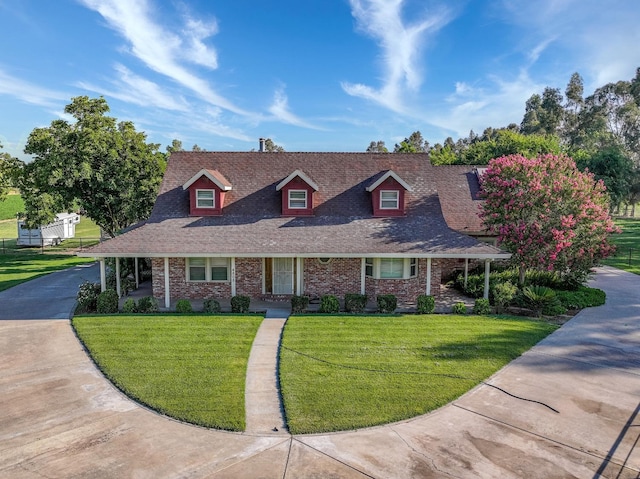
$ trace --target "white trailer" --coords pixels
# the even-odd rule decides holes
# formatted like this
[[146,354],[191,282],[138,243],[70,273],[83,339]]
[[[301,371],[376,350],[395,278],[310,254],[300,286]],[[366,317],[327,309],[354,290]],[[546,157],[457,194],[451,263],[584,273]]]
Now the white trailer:
[[61,213],[56,215],[56,220],[50,224],[41,226],[35,229],[28,229],[22,220],[18,220],[18,231],[17,246],[49,246],[58,244],[63,240],[75,237],[75,227],[80,221],[80,216],[75,213]]

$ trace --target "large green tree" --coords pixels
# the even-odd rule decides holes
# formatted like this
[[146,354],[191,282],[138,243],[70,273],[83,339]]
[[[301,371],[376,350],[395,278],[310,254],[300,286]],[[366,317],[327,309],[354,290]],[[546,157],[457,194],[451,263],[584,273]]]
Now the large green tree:
[[[15,185],[15,176],[22,166],[22,162],[18,159],[5,152],[0,152],[0,201],[4,200],[9,189]],[[4,145],[0,144],[0,149],[2,149]]]
[[79,207],[110,236],[114,236],[121,230],[148,217],[153,206],[166,164],[164,155],[158,151],[159,144],[147,143],[145,133],[135,131],[133,123],[126,121],[118,122],[114,118],[105,115],[110,110],[105,98],[92,99],[86,96],[74,97],[71,103],[65,107],[65,112],[75,118],[74,123],[61,119],[53,121],[49,127],[34,129],[29,136],[24,152],[34,155],[34,161],[25,165],[20,180],[20,187],[24,196],[27,222],[31,225],[45,224],[51,221],[57,213]]
[[424,140],[420,131],[414,131],[409,137],[404,139],[400,144],[396,144],[394,148],[394,153],[424,153],[428,151],[429,147],[428,141]]
[[377,141],[371,141],[366,151],[366,152],[371,153],[388,153],[388,150],[386,146],[385,147],[385,142],[381,140]]

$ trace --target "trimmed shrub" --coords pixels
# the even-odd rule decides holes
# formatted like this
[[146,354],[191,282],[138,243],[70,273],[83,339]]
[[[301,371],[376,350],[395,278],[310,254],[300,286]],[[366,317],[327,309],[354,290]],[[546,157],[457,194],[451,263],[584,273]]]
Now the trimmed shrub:
[[236,295],[231,298],[231,309],[233,313],[246,313],[249,311],[250,303],[250,297],[242,295]]
[[458,302],[453,305],[452,310],[452,314],[461,315],[466,315],[467,313],[467,308],[464,302]]
[[156,298],[152,296],[147,296],[139,299],[137,307],[139,313],[154,313],[159,312],[159,308],[158,303]]
[[80,309],[86,312],[95,312],[97,308],[97,298],[101,291],[101,285],[98,283],[93,283],[85,280],[79,287],[78,293],[76,298]]
[[350,293],[351,294],[345,294],[345,311],[352,313],[361,313],[365,311],[367,301],[367,297],[366,295]]
[[522,289],[522,294],[526,305],[533,311],[536,316],[540,317],[545,309],[554,308],[559,302],[557,297],[555,291],[548,287],[544,286],[539,286],[528,286]]
[[591,307],[603,305],[606,300],[606,293],[600,289],[583,286],[574,291],[556,291],[556,295],[561,304],[568,309],[582,309],[587,307]]
[[377,308],[379,313],[393,313],[397,307],[397,299],[395,295],[391,294],[386,294],[382,295],[377,295]]
[[176,306],[176,312],[179,313],[190,313],[193,311],[192,306],[189,300],[187,299],[181,299],[177,301]]
[[128,298],[124,303],[122,308],[122,312],[130,314],[131,313],[135,313],[137,312],[137,308],[135,300],[132,298]]
[[473,313],[479,315],[486,315],[491,313],[491,308],[489,300],[484,298],[480,298],[475,300],[473,309]]
[[304,312],[307,308],[309,303],[309,296],[300,296],[294,295],[291,299],[291,303],[292,313],[300,313]]
[[97,307],[96,309],[99,314],[110,314],[118,312],[118,305],[119,299],[116,291],[111,289],[107,289],[99,294],[97,298]]
[[419,295],[417,299],[417,312],[420,314],[432,314],[435,309],[435,298],[430,295]]
[[335,295],[323,295],[321,299],[319,312],[324,313],[338,313],[340,310],[340,306],[339,301]]
[[493,298],[497,313],[502,313],[507,306],[509,305],[516,295],[518,290],[516,285],[509,281],[505,281],[496,284],[493,289]]
[[220,313],[221,311],[221,307],[219,301],[213,298],[208,298],[204,300],[203,305],[203,312],[206,313],[213,314]]

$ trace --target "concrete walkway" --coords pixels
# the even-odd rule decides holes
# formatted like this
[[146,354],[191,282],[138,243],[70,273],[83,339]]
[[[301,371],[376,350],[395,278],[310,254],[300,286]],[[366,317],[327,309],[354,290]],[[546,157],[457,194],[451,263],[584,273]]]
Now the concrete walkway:
[[[609,268],[601,268],[594,284],[608,291],[607,305],[585,310],[539,344],[494,375],[488,382],[502,389],[482,385],[435,412],[403,422],[358,431],[307,436],[220,432],[183,424],[154,413],[122,396],[97,370],[76,339],[67,321],[0,321],[0,477],[15,478],[247,478],[493,478],[640,478],[640,277]],[[13,301],[5,295],[3,301]]]

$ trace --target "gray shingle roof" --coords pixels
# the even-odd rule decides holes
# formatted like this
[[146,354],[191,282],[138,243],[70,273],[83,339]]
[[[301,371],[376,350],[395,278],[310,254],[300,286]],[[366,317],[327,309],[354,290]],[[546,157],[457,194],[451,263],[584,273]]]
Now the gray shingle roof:
[[[453,231],[447,225],[442,214],[436,190],[435,168],[430,165],[427,155],[418,154],[215,152],[178,152],[171,155],[161,188],[151,216],[145,224],[95,247],[83,255],[102,256],[191,256],[195,255],[250,256],[366,256],[370,255],[482,257],[503,255],[500,250]],[[189,194],[181,186],[203,168],[220,172],[234,187],[226,195],[223,215],[215,217],[189,217]],[[407,216],[395,218],[373,218],[371,196],[365,189],[380,173],[391,169],[412,187],[406,194]],[[315,214],[311,217],[281,217],[281,192],[276,191],[276,185],[298,168],[317,183],[319,190],[314,193]]]

